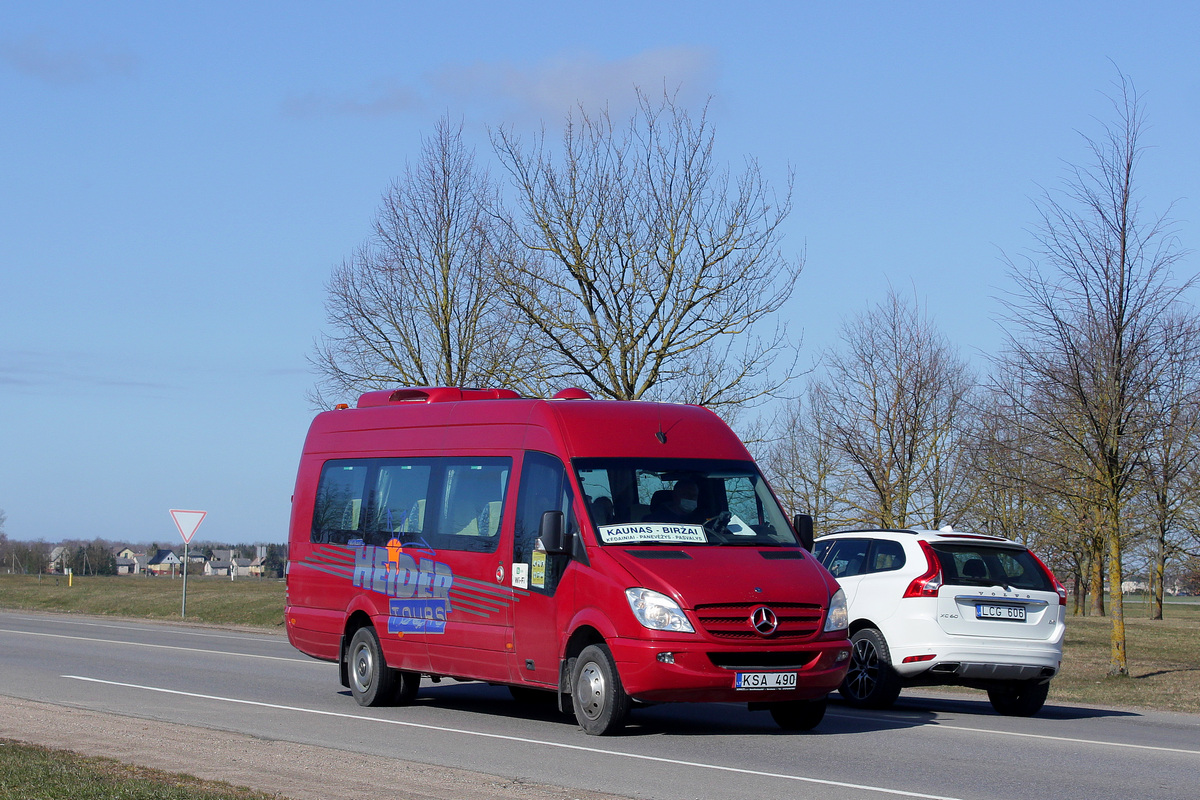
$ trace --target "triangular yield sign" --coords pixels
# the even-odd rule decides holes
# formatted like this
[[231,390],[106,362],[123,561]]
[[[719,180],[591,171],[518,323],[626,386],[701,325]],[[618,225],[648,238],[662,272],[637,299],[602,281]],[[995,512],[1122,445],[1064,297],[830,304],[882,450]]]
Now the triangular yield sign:
[[207,512],[202,511],[170,509],[170,513],[185,543],[189,543],[191,539],[203,520]]

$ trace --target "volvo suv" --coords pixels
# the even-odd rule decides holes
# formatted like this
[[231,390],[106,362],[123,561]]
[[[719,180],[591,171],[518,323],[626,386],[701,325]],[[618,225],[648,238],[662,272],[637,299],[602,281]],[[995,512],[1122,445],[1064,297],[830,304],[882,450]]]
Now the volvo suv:
[[958,685],[986,690],[993,708],[1002,715],[1031,716],[1043,708],[1050,680],[1060,668],[1065,626],[1066,591],[1045,564],[1025,546],[1005,538],[943,530],[855,530],[821,536],[814,544],[813,553],[839,581],[848,602],[852,648],[852,663],[839,691],[848,703],[859,707],[887,708],[907,686]]

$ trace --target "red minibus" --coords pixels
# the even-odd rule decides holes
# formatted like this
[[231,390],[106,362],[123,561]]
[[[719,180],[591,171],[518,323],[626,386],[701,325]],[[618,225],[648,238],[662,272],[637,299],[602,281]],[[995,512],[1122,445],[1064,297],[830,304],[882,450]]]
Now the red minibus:
[[526,399],[509,390],[438,387],[376,391],[363,394],[355,407],[322,412],[312,422],[301,457],[292,507],[285,619],[290,642],[303,653],[339,664],[342,683],[362,706],[411,703],[424,676],[507,685],[518,700],[551,692],[589,735],[619,730],[633,704],[672,701],[737,701],[767,711],[785,729],[808,730],[823,718],[826,695],[841,684],[850,658],[845,599],[836,581],[811,555],[812,521],[802,514],[789,521],[742,442],[714,412],[697,406],[592,399],[580,389],[565,390],[551,399]]

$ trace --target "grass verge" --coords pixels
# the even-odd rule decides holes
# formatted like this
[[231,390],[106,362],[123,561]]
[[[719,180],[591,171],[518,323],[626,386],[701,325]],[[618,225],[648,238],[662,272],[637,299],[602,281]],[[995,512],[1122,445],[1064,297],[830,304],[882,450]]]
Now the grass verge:
[[[180,621],[183,610],[183,580],[179,578],[136,576],[77,576],[70,583],[65,576],[0,575],[0,608]],[[250,578],[235,580],[189,576],[187,582],[186,621],[207,624],[282,629],[285,585],[282,581]]]
[[71,752],[0,739],[0,800],[56,800],[60,797],[64,800],[267,800],[280,797],[219,782],[203,781],[194,777],[125,764],[111,759],[82,756]]
[[1126,648],[1129,676],[1109,677],[1112,620],[1108,617],[1068,617],[1062,671],[1051,681],[1050,703],[1077,702],[1105,706],[1125,706],[1193,713],[1200,713],[1200,602],[1171,602],[1166,605],[1163,620],[1149,620],[1145,603],[1125,599]]

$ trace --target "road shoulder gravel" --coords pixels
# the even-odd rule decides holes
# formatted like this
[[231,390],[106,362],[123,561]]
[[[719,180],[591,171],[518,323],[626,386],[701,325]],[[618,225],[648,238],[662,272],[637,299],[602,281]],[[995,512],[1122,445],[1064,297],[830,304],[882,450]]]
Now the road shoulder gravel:
[[242,734],[104,713],[0,695],[0,737],[119,761],[247,787],[295,799],[360,800],[364,797],[386,796],[414,800],[457,800],[468,797],[478,800],[620,800],[617,796],[533,783],[479,773],[250,736]]

